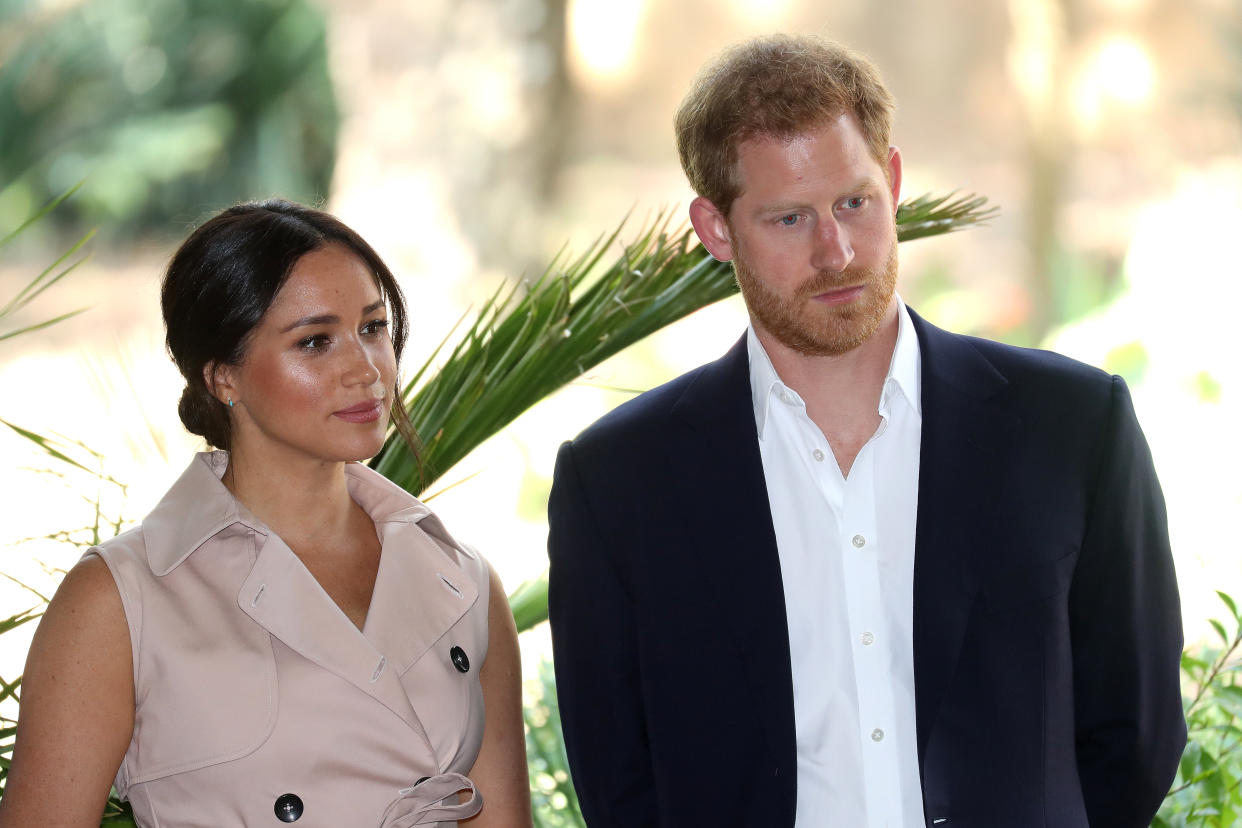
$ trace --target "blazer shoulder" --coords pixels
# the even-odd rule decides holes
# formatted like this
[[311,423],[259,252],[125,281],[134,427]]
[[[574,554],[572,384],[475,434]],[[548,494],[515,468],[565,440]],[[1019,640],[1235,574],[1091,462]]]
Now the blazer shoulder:
[[730,350],[717,360],[699,366],[620,405],[588,427],[572,441],[575,453],[604,451],[609,447],[625,447],[637,444],[658,445],[666,440],[670,430],[679,423],[713,420],[732,407],[728,404],[743,401],[749,406],[749,365],[744,335]]
[[1016,346],[978,337],[945,331],[912,314],[916,322],[926,370],[961,385],[970,384],[979,385],[980,378],[989,373],[988,380],[998,380],[1008,393],[1023,397],[1041,397],[1052,394],[1078,399],[1089,398],[1107,399],[1113,386],[1119,379],[1096,367],[1049,350]]
[[1001,369],[1016,374],[1037,376],[1042,375],[1070,382],[1077,382],[1092,385],[1107,385],[1111,379],[1111,375],[1099,368],[1051,350],[1017,346],[972,336],[958,335]]
[[619,405],[587,427],[572,440],[576,452],[588,452],[597,451],[607,446],[624,445],[634,440],[644,440],[655,434],[664,433],[675,417],[673,410],[677,403],[706,367],[701,366],[645,392]]

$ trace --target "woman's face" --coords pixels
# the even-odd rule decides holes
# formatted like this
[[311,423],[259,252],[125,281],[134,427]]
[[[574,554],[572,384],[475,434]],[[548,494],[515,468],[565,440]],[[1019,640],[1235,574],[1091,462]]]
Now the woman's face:
[[378,453],[383,444],[394,394],[396,360],[388,329],[388,313],[376,280],[362,259],[342,244],[330,244],[304,255],[296,264],[253,333],[240,366],[221,366],[216,373],[217,396],[234,399],[232,448],[271,462],[305,459],[334,462],[366,459]]

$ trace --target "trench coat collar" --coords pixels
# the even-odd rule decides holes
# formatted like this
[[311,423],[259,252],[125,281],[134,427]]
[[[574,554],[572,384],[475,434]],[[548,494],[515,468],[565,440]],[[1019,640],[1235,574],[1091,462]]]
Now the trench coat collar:
[[[149,565],[153,573],[160,577],[168,574],[205,543],[226,528],[239,523],[263,536],[271,535],[271,530],[232,495],[221,481],[229,459],[228,451],[198,452],[187,468],[142,523]],[[398,486],[362,464],[349,462],[345,468],[350,494],[368,513],[381,533],[383,524],[402,522],[415,523],[433,516],[429,508]],[[448,535],[440,525],[441,535]]]
[[[386,706],[425,737],[425,732],[399,679],[422,656],[480,599],[478,585],[462,566],[462,557],[474,559],[476,554],[456,541],[427,506],[378,473],[356,462],[345,465],[349,494],[373,519],[383,550],[367,618],[362,631],[355,627],[286,544],[233,497],[220,480],[229,459],[226,451],[200,453],[142,524],[149,565],[156,576],[166,576],[228,528],[241,524],[254,532],[253,561],[248,575],[238,586],[237,607],[291,649],[351,683]],[[476,653],[480,664],[485,653]]]

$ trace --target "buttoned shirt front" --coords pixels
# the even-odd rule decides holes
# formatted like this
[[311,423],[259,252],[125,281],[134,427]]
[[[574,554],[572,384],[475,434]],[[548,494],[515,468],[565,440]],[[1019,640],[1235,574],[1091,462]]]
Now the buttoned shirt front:
[[754,415],[779,556],[789,630],[798,762],[797,826],[846,825],[873,828],[913,828],[924,825],[917,752],[912,634],[914,550],[921,427],[919,345],[904,305],[898,297],[898,335],[878,405],[880,426],[859,452],[846,478],[841,472],[828,441],[807,414],[801,395],[781,381],[752,327],[747,336]]

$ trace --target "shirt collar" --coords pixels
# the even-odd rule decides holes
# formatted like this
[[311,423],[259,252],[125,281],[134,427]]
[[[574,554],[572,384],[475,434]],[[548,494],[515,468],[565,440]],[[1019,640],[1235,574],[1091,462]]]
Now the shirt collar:
[[[180,477],[141,524],[150,567],[156,575],[166,575],[206,542],[228,528],[239,524],[265,536],[272,531],[232,495],[220,480],[228,464],[228,453],[224,451],[198,453]],[[432,514],[426,506],[407,492],[363,464],[349,462],[345,467],[347,486],[351,496],[368,514],[377,525],[395,521],[418,522]]]
[[[886,415],[893,388],[897,389],[917,415],[921,416],[921,354],[919,344],[906,307],[900,296],[895,296],[898,310],[898,333],[885,381],[880,403],[880,412]],[[787,395],[798,405],[804,405],[798,393],[783,383],[754,330],[753,324],[749,324],[747,331],[747,347],[749,360],[752,403],[758,437],[763,438],[771,401],[775,397],[780,398],[782,394]]]
[[907,309],[900,296],[896,296],[898,311],[898,334],[885,383],[884,397],[888,396],[890,387],[895,385],[907,401],[912,410],[921,418],[921,352],[919,342]]

